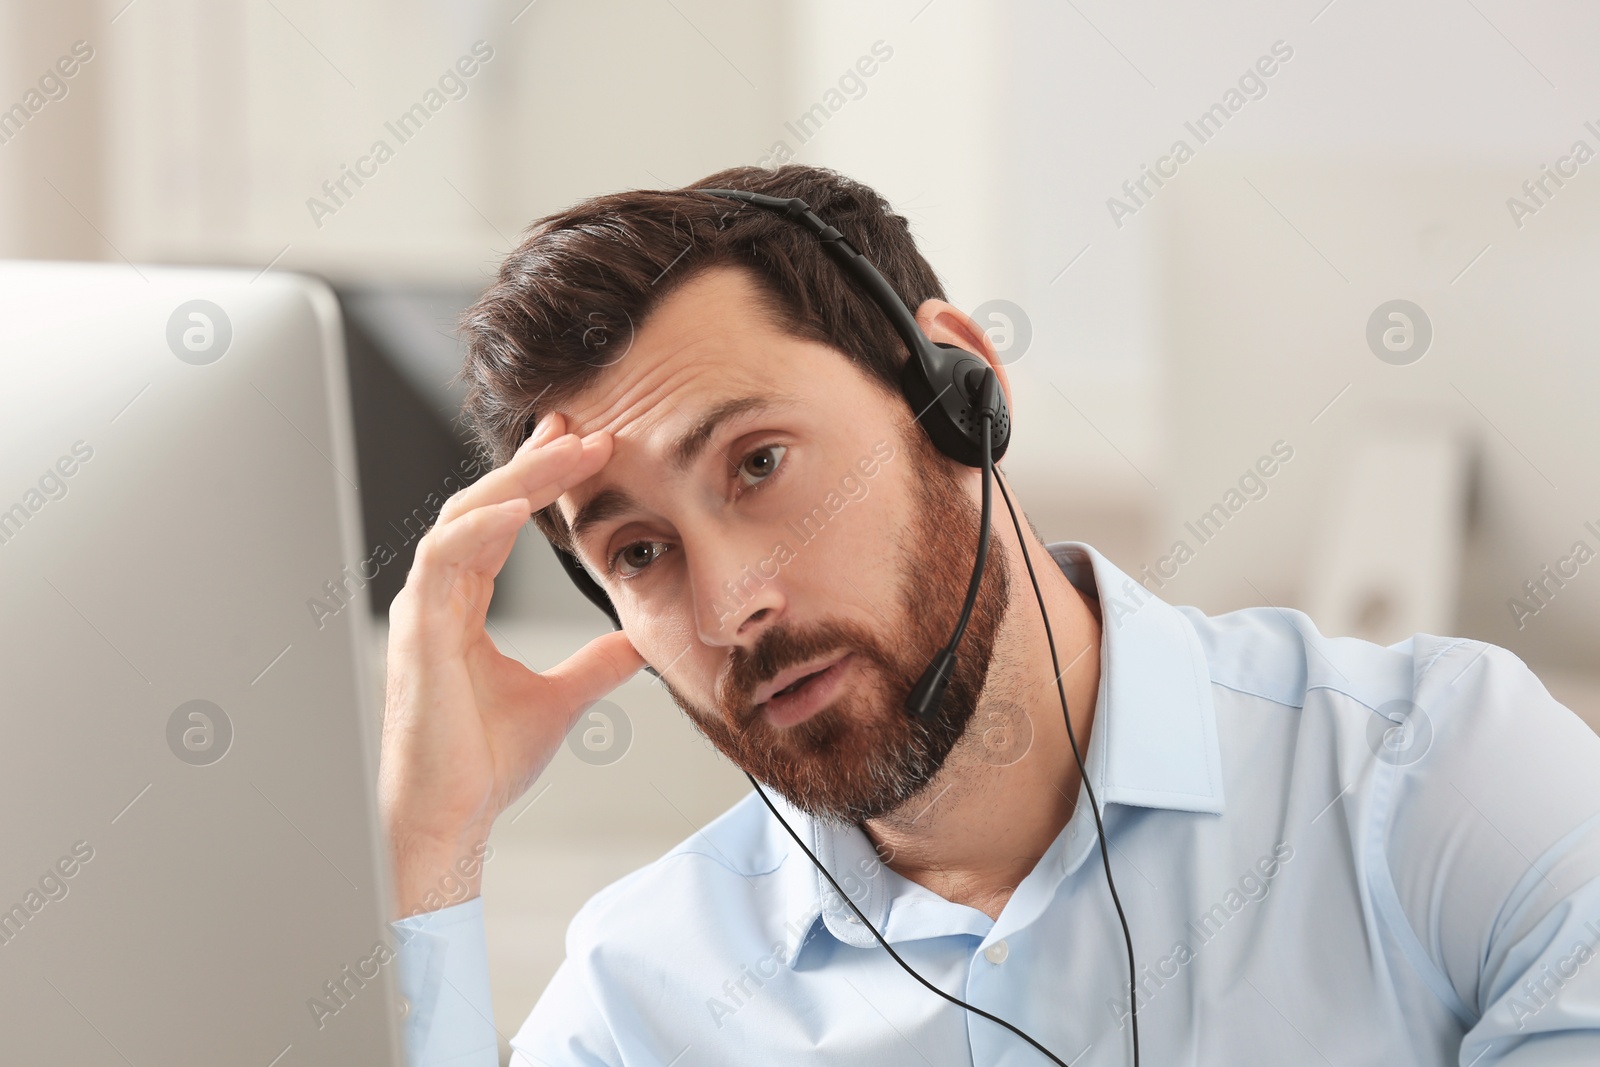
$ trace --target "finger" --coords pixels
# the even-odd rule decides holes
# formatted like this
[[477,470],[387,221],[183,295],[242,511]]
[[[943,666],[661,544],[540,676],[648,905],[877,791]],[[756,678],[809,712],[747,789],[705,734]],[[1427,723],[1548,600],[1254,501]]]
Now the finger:
[[625,632],[618,630],[596,638],[558,665],[540,674],[551,685],[559,706],[567,710],[569,716],[576,716],[578,710],[600,699],[634,675],[646,662],[634,647]]
[[478,507],[493,505],[517,497],[527,498],[533,511],[544,508],[569,488],[591,477],[611,458],[612,438],[608,432],[597,431],[580,440],[576,435],[564,434],[519,453],[508,463],[485,475],[472,485],[453,495],[440,510],[440,522],[447,521]]
[[516,450],[520,452],[547,442],[557,436],[566,432],[565,419],[561,413],[556,411],[550,411],[538,421],[532,434]]
[[[475,509],[446,523],[436,525],[419,541],[406,587],[413,589],[420,609],[428,610],[451,598],[464,595],[460,583],[463,574],[478,574],[492,582],[529,514],[526,499],[515,498],[498,504]],[[471,605],[480,614],[486,608],[485,604]]]
[[491,471],[447,499],[439,514],[439,522],[449,521],[475,508],[499,503],[518,495],[527,496],[538,481],[548,481],[560,475],[581,456],[581,447],[575,448],[573,443],[579,439],[567,434],[559,434],[537,443],[530,437],[526,451],[520,451],[507,463]]
[[518,447],[511,460],[465,489],[451,496],[441,510],[439,521],[444,521],[477,506],[499,502],[492,497],[496,485],[504,482],[505,476],[499,474],[520,457],[545,447],[566,434],[565,418],[560,412],[552,411],[539,420],[530,436]]

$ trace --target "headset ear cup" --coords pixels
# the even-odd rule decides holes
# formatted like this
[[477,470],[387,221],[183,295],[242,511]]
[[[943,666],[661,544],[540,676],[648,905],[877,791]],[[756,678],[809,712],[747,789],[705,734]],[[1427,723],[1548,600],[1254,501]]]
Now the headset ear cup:
[[[604,612],[618,631],[623,629],[619,615],[605,591],[593,578],[574,555],[551,543],[551,547],[565,572],[584,596]],[[660,678],[659,672],[647,663],[644,669],[653,676]]]
[[[914,353],[902,364],[901,389],[914,414],[934,445],[943,455],[976,469],[982,465],[982,422],[977,413],[977,394],[967,381],[970,372],[987,370],[987,363],[956,345],[927,342],[920,352]],[[1008,446],[1010,429],[1008,405],[1001,390],[997,414],[991,425],[991,453],[993,461],[998,462]]]
[[593,578],[578,559],[552,542],[551,546],[563,569],[579,590],[589,601],[601,609],[611,620],[616,629],[622,629],[619,616],[604,590]]

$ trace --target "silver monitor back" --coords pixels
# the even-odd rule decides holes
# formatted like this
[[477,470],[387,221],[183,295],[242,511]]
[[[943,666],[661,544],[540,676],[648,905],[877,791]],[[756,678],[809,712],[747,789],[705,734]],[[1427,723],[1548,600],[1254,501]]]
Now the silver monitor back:
[[0,823],[0,1007],[5,1062],[306,1065],[399,1064],[398,1002],[387,916],[388,886],[374,798],[379,705],[364,591],[351,576],[361,556],[356,470],[338,306],[325,284],[296,275],[92,264],[0,262],[0,651]]

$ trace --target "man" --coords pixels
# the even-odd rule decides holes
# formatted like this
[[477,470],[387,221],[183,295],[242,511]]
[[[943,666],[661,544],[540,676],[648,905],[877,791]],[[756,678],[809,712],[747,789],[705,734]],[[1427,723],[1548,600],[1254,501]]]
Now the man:
[[[843,901],[754,793],[663,858],[595,895],[570,925],[566,961],[513,1041],[514,1064],[871,1063],[1048,1063],[1018,1036],[918,985],[874,938],[869,924],[930,984],[1023,1030],[1063,1063],[1131,1064],[1135,1020],[1144,1064],[1593,1064],[1600,1057],[1600,741],[1505,649],[1422,633],[1391,647],[1322,635],[1303,613],[1267,606],[1215,617],[1164,602],[1081,541],[1046,546],[996,507],[989,562],[948,692],[931,723],[908,718],[904,698],[955,624],[977,549],[982,474],[936,452],[895,383],[906,349],[884,317],[799,226],[689,189],[601,196],[540,222],[466,318],[468,412],[497,469],[448,501],[393,606],[380,796],[392,844],[410,1048],[416,1063],[495,1063],[477,881],[469,901],[438,909],[435,887],[481,853],[492,821],[537,779],[583,708],[650,663],[692,723],[755,780],[849,898]],[[624,624],[541,674],[499,654],[482,627],[494,577],[528,516],[600,581]],[[1011,387],[988,337],[949,302],[899,217],[871,190],[823,169],[727,170],[696,184],[802,198],[880,268],[931,340],[964,347]],[[1110,874],[1114,875],[1137,963],[1133,990]]]

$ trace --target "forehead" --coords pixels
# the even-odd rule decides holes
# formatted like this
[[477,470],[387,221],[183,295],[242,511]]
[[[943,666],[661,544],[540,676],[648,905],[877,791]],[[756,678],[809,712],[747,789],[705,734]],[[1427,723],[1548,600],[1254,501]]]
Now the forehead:
[[780,328],[755,280],[743,269],[719,265],[702,271],[669,294],[634,333],[623,355],[563,406],[571,432],[583,434],[605,429],[622,441],[647,439],[650,435],[700,416],[702,409],[720,399],[756,391],[790,392],[789,386],[827,373],[816,361],[827,358],[823,350],[800,360],[782,358],[779,349],[797,346],[823,348],[792,337]]
[[688,457],[704,453],[711,426],[765,403],[767,411],[796,413],[803,407],[843,401],[843,392],[867,385],[845,356],[825,344],[795,337],[781,326],[752,275],[741,268],[722,266],[705,269],[666,296],[627,345],[626,354],[600,372],[593,383],[562,406],[570,430],[581,435],[605,429],[615,438],[612,458],[598,474],[561,495],[556,504],[569,525],[581,508],[594,515],[609,514],[635,498],[625,489],[601,511],[596,512],[603,491],[617,487],[655,485],[683,470]]

